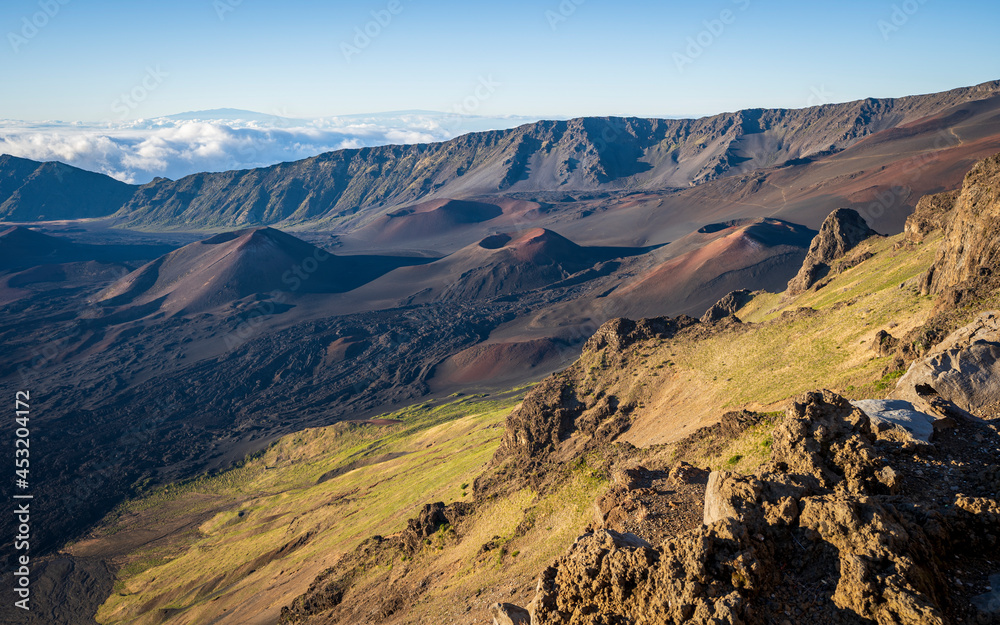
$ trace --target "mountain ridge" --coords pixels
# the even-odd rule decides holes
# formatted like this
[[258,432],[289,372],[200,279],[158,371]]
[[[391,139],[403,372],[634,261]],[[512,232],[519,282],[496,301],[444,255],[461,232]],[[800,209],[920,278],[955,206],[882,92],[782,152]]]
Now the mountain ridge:
[[[80,216],[106,216],[114,213],[120,225],[144,228],[228,228],[258,225],[296,224],[353,229],[401,206],[438,198],[469,199],[475,196],[562,190],[569,192],[681,189],[762,169],[800,162],[846,149],[871,136],[941,114],[954,107],[1000,94],[1000,80],[938,93],[890,99],[875,98],[796,109],[749,109],[694,119],[664,119],[629,117],[588,117],[526,124],[512,129],[470,133],[445,142],[339,150],[262,168],[193,174],[177,180],[157,179],[145,185],[122,187],[131,191],[130,197]],[[5,218],[27,220],[41,218],[17,198],[5,201]],[[87,197],[83,191],[69,189],[69,197]]]

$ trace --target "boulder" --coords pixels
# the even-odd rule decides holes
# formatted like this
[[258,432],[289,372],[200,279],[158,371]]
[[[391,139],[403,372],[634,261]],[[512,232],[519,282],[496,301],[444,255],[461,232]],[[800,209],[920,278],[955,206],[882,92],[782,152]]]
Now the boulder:
[[675,486],[683,484],[706,484],[710,475],[709,471],[694,466],[684,461],[679,461],[669,470],[668,483]]
[[831,261],[842,257],[849,251],[868,238],[878,234],[870,228],[857,211],[847,208],[841,208],[832,212],[824,221],[817,236],[813,240],[799,273],[788,283],[787,292],[792,295],[806,291],[829,273]]
[[530,625],[530,616],[528,611],[516,605],[508,603],[496,603],[491,606],[490,611],[493,618],[493,625]]
[[760,494],[760,486],[751,478],[722,471],[712,471],[709,476],[705,495],[704,516],[704,525],[710,525],[721,521],[732,520],[740,520],[743,505],[756,505]]
[[900,341],[884,330],[880,330],[876,335],[872,344],[872,348],[878,357],[884,357],[892,355]]
[[[929,443],[935,429],[933,423],[937,419],[933,416],[916,410],[911,402],[900,400],[879,400],[870,399],[866,400],[851,401],[852,405],[860,409],[869,417],[880,434],[891,428],[898,428],[900,435],[899,442]],[[884,435],[879,438],[889,438]]]
[[989,578],[991,589],[987,592],[973,597],[971,601],[981,613],[994,616],[1000,616],[1000,575],[991,575]]
[[711,323],[728,317],[732,317],[736,318],[736,312],[754,298],[750,291],[744,289],[730,292],[710,308],[699,320],[703,323]]
[[983,313],[968,325],[955,331],[935,347],[923,358],[912,363],[906,373],[899,380],[890,398],[907,400],[925,412],[946,412],[942,416],[953,416],[937,397],[956,406],[958,415],[965,416],[964,411],[973,413],[1000,402],[1000,313],[992,311]]

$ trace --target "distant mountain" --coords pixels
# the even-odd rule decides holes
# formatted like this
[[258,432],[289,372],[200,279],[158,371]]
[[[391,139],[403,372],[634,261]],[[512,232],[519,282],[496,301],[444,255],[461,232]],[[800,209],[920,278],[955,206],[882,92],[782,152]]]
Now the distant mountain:
[[90,172],[57,162],[41,163],[4,154],[0,158],[0,221],[34,221],[102,217],[115,213],[134,193],[136,188],[101,174]]
[[192,111],[164,116],[163,118],[175,121],[240,121],[266,123],[274,125],[289,124],[304,124],[307,120],[275,114],[270,114],[240,109],[226,108]]
[[[939,153],[953,147],[951,164],[940,164],[956,172],[955,185],[971,162],[994,150],[990,141],[1000,135],[1000,81],[934,94],[892,99],[872,99],[800,109],[754,109],[697,119],[587,118],[529,123],[510,129],[470,133],[445,142],[338,150],[302,160],[254,169],[193,174],[176,180],[158,179],[136,188],[54,163],[45,165],[8,157],[0,163],[0,220],[45,219],[116,214],[123,224],[148,228],[238,228],[250,226],[303,224],[352,232],[408,206],[435,200],[481,200],[486,197],[561,198],[620,192],[679,190],[774,171],[783,167],[829,163],[846,150],[856,149],[901,163],[899,170],[884,172],[897,178],[916,167],[924,168],[935,163],[908,163],[915,155]],[[855,188],[872,170],[845,170],[846,163],[836,161],[817,183],[841,185],[846,189],[811,190],[819,198],[835,193],[855,203],[876,201],[885,190],[878,184]],[[258,115],[247,111],[223,109],[185,113],[181,117]],[[750,192],[770,190],[758,177]],[[970,127],[962,138],[950,131],[963,124]],[[815,212],[823,216],[835,207],[823,204]],[[935,189],[915,189],[918,195]]]
[[874,99],[794,110],[753,109],[694,120],[666,120],[631,118],[583,118],[566,121],[542,121],[513,129],[468,134],[440,144],[394,145],[331,152],[300,161],[258,169],[189,176],[176,181],[159,180],[143,186],[117,215],[139,226],[189,224],[215,227],[302,222],[354,223],[376,218],[396,207],[433,198],[463,198],[500,193],[682,188],[844,150],[870,136],[920,120],[973,100],[981,100],[1000,93],[1000,81],[938,94],[892,99]]

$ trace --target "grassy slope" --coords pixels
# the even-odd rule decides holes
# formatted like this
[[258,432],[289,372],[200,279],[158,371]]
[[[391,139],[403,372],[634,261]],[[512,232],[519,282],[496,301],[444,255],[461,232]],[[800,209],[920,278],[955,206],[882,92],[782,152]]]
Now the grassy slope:
[[[118,591],[100,610],[101,623],[201,623],[220,617],[222,623],[266,622],[309,585],[315,575],[368,535],[398,532],[426,501],[462,499],[462,484],[471,483],[495,449],[505,416],[516,402],[469,398],[442,405],[420,405],[391,415],[404,425],[378,428],[331,426],[283,438],[264,455],[222,475],[162,490],[127,506],[102,529],[110,541],[148,527],[171,526],[168,538],[139,545],[124,559]],[[924,322],[932,307],[932,300],[900,285],[923,272],[933,260],[939,237],[917,245],[903,245],[901,237],[868,240],[855,253],[872,252],[874,257],[833,277],[824,287],[788,300],[784,295],[760,295],[738,314],[748,323],[699,335],[637,344],[625,350],[620,368],[607,365],[606,353],[586,354],[576,365],[582,393],[602,390],[639,405],[627,440],[648,449],[645,462],[668,462],[677,454],[672,442],[717,419],[723,411],[745,407],[772,410],[801,392],[824,386],[856,398],[885,395],[884,375],[890,359],[876,356],[871,345],[877,331],[884,329],[899,337]],[[412,622],[423,617],[480,619],[492,600],[527,601],[532,578],[571,543],[593,514],[593,501],[607,484],[584,463],[568,465],[561,489],[542,498],[527,489],[487,504],[464,528],[461,542],[442,537],[411,562],[402,562],[392,570],[373,571],[357,583],[359,598],[378,591],[379,585],[414,574],[434,581],[421,596],[419,614],[397,615],[392,622]],[[683,459],[717,469],[748,470],[768,457],[770,428],[766,423],[721,446],[708,440],[685,448]],[[384,459],[318,484],[320,475],[349,463]],[[482,553],[479,548],[499,535],[504,548]],[[304,546],[273,554],[303,536],[311,536]],[[802,307],[813,307],[817,313],[785,315]],[[93,547],[85,542],[71,548],[83,553]]]
[[[756,298],[738,314],[745,322],[762,322],[750,333],[734,337],[723,335],[703,343],[697,359],[690,359],[689,367],[726,380],[722,392],[731,397],[727,405],[736,407],[749,403],[767,405],[812,389],[824,387],[855,397],[885,395],[885,389],[875,388],[891,358],[877,356],[872,345],[878,331],[885,330],[898,337],[925,322],[934,306],[933,297],[919,295],[914,288],[904,287],[904,283],[922,274],[932,264],[940,238],[936,236],[918,245],[896,247],[903,241],[901,236],[871,239],[855,249],[854,254],[873,253],[874,257],[835,276],[824,288],[809,291],[793,299],[770,295]],[[804,307],[814,308],[820,313],[782,321],[781,315]]]
[[[632,427],[622,438],[638,446],[675,443],[698,427],[715,422],[722,412],[746,407],[760,411],[779,410],[788,398],[815,388],[829,388],[852,398],[884,396],[889,390],[882,381],[892,358],[878,356],[872,347],[877,331],[886,330],[898,338],[927,320],[933,307],[933,299],[899,285],[921,274],[932,262],[940,239],[937,235],[917,245],[903,245],[901,236],[864,242],[854,253],[870,252],[876,255],[859,265],[834,276],[827,285],[792,298],[782,294],[761,294],[737,314],[747,323],[701,333],[680,335],[672,340],[643,342],[627,348],[621,366],[611,367],[606,353],[584,354],[580,362],[583,393],[603,391],[637,404]],[[804,306],[818,311],[811,314],[795,313]]]
[[[385,417],[400,420],[402,425],[377,427],[337,426],[309,430],[281,439],[261,456],[223,474],[165,488],[124,507],[99,530],[96,542],[126,540],[129,533],[172,524],[177,517],[190,522],[187,529],[137,548],[124,559],[116,591],[98,613],[100,623],[157,622],[203,623],[224,612],[233,613],[232,622],[253,622],[246,615],[261,609],[272,614],[304,590],[317,573],[370,534],[398,532],[426,501],[452,501],[463,498],[462,485],[471,482],[491,455],[502,432],[502,420],[518,399],[495,401],[470,397],[439,406],[418,405]],[[320,476],[354,462],[375,462],[319,483]],[[95,548],[95,539],[70,547],[70,552],[87,553]],[[288,547],[306,535],[309,540],[293,550]],[[273,554],[284,547],[288,553]]]

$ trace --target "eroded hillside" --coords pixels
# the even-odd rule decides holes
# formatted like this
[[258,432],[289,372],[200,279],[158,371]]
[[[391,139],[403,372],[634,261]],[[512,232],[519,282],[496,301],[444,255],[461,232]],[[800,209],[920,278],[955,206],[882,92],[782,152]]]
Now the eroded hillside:
[[[89,539],[68,547],[78,557],[101,553],[119,564],[117,588],[98,613],[102,623],[229,623],[415,623],[430,619],[472,624],[530,607],[536,623],[701,622],[765,623],[804,619],[835,623],[966,622],[985,613],[998,532],[994,453],[1000,448],[991,405],[972,406],[961,398],[930,393],[919,383],[913,389],[926,426],[906,429],[886,415],[883,404],[847,402],[897,397],[909,363],[943,362],[934,345],[996,304],[993,290],[950,269],[948,249],[968,220],[991,212],[968,206],[996,183],[996,164],[988,160],[971,173],[962,192],[923,201],[903,235],[871,237],[829,258],[825,274],[800,293],[734,295],[712,317],[611,321],[590,338],[579,361],[535,386],[523,399],[461,399],[438,408],[423,406],[361,426],[337,426],[286,437],[240,469],[159,491],[125,507]],[[955,277],[938,295],[924,291],[929,268]],[[988,317],[972,340],[1000,339]],[[161,532],[153,543],[135,533],[153,521]],[[980,268],[992,266],[989,254],[977,256]]]

